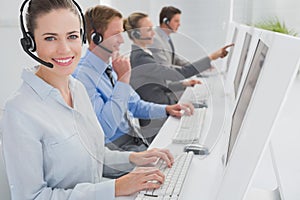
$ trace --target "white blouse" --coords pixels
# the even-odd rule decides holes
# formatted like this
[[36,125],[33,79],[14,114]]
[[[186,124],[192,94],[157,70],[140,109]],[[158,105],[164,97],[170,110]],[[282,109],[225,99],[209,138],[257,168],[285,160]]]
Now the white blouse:
[[106,199],[115,199],[115,184],[114,180],[102,181],[103,164],[115,169],[128,170],[133,167],[129,162],[129,152],[113,152],[104,147],[104,135],[92,108],[89,98],[84,87],[81,83],[70,76],[69,83],[73,101],[73,108],[67,105],[58,90],[45,82],[34,74],[36,69],[24,69],[22,76],[23,82],[22,86],[6,104],[2,121],[1,122],[1,127],[3,134],[3,150],[6,168],[11,191],[12,200],[39,199],[43,200],[47,199],[60,200],[69,199],[76,200],[83,199],[87,200]]

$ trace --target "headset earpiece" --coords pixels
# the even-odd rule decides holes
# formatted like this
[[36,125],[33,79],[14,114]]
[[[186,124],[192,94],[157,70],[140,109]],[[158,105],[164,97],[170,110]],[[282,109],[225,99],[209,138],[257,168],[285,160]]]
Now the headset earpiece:
[[95,45],[99,45],[103,40],[103,38],[101,34],[95,31],[91,34],[91,38],[93,42]]
[[136,30],[132,30],[131,33],[132,38],[136,39],[140,39],[141,37],[141,32],[139,30],[135,29]]
[[163,18],[163,23],[167,25],[169,24],[170,20],[166,17]]
[[24,36],[23,34],[23,38],[20,39],[21,43],[21,44],[23,48],[24,49],[28,50],[32,52],[36,51],[36,47],[34,39],[31,33],[27,32],[26,32]]

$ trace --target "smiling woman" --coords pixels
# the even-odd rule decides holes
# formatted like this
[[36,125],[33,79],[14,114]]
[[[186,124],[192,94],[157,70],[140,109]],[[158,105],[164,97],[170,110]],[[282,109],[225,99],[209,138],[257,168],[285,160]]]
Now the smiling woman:
[[[80,24],[80,22],[77,15],[74,14],[68,10],[64,9],[60,9],[58,10],[54,10],[45,15],[41,15],[36,22],[37,25],[34,31],[34,36],[36,44],[37,53],[40,58],[48,62],[52,63],[54,67],[50,68],[42,66],[38,68],[36,75],[48,83],[60,90],[63,95],[64,99],[67,100],[69,105],[72,106],[71,98],[68,86],[68,77],[75,69],[80,58],[81,54]],[[57,23],[59,21],[62,23]]]

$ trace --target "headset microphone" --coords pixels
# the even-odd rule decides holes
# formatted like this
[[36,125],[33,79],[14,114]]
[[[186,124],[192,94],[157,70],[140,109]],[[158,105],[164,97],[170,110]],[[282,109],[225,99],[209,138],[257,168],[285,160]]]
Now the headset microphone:
[[28,55],[41,64],[47,67],[52,68],[53,68],[53,64],[49,62],[47,62],[41,59],[35,55],[31,52],[29,50],[24,44],[25,44],[26,40],[24,43],[24,39],[23,41],[24,38],[21,38],[21,42],[23,49]]
[[31,52],[30,51],[28,48],[27,49],[25,45],[24,45],[26,41],[22,39],[24,39],[25,38],[21,38],[21,40],[20,40],[24,51],[31,57],[38,62],[47,67],[52,68],[53,68],[53,64],[49,62],[47,62],[41,59],[35,55]]
[[137,40],[152,40],[152,37],[146,37],[142,38],[141,35],[141,33],[139,29],[135,29],[130,31],[132,32],[130,33],[132,38],[133,38]]
[[113,52],[113,51],[100,44],[96,45],[98,46],[104,50],[105,51],[109,53],[110,54],[114,53]]
[[150,37],[146,37],[144,38],[140,38],[137,40],[152,40],[152,38]]

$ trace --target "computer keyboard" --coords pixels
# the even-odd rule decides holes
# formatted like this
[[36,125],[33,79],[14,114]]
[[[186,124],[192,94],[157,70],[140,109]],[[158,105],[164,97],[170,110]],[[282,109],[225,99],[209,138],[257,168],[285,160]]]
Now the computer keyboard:
[[191,95],[191,99],[192,101],[197,103],[198,102],[207,101],[209,99],[210,95],[210,93],[208,87],[204,83],[202,84],[198,84],[193,87],[192,88]]
[[181,117],[179,126],[173,138],[172,139],[173,143],[187,144],[190,143],[198,143],[201,135],[201,132],[206,112],[206,108],[198,108],[194,110],[194,114],[190,116],[185,115]]
[[136,200],[144,200],[155,199],[164,200],[168,199],[177,200],[179,197],[183,184],[192,160],[194,154],[191,152],[186,153],[186,152],[177,156],[173,165],[171,168],[168,168],[163,160],[159,160],[156,165],[157,169],[158,168],[164,173],[165,177],[165,182],[159,187],[161,188],[142,191],[137,195]]

